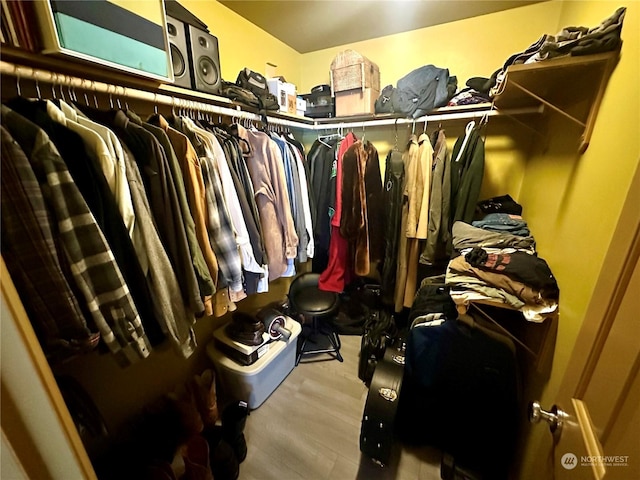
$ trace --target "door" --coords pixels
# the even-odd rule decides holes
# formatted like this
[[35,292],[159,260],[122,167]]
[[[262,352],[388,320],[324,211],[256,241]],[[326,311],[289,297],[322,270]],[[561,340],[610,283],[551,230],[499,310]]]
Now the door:
[[[555,406],[562,411],[556,415],[563,424],[555,430],[552,456],[555,480],[575,479],[586,480],[640,479],[640,170],[637,170],[601,273],[574,348]],[[553,423],[553,416],[542,412],[539,416]]]

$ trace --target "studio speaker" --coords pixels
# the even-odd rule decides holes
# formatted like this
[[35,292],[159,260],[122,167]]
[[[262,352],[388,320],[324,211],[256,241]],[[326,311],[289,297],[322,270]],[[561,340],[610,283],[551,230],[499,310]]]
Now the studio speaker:
[[189,24],[187,27],[190,51],[192,84],[193,89],[207,93],[218,94],[221,84],[220,62],[218,48],[218,39],[214,36],[196,28]]
[[183,87],[191,89],[192,85],[189,62],[189,52],[185,26],[184,23],[167,15],[167,30],[170,48],[171,61],[174,75],[174,84]]

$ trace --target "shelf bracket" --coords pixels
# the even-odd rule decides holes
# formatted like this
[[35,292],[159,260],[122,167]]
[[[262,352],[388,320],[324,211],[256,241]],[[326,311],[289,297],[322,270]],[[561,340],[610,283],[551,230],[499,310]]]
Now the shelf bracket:
[[536,360],[539,356],[528,346],[505,328],[501,325],[475,303],[471,303],[471,305],[479,314],[499,328],[502,332],[510,338],[516,343],[520,346],[528,353],[533,356]]
[[511,80],[510,83],[518,88],[530,96],[534,98],[548,107],[572,121],[583,127],[586,127],[586,124],[543,98],[537,95],[515,81]]

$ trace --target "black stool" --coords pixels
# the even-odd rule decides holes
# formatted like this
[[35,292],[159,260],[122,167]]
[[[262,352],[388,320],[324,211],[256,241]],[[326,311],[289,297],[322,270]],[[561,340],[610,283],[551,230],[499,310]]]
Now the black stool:
[[[311,334],[301,335],[302,341],[299,347],[296,362],[297,366],[303,355],[330,354],[342,363],[343,359],[340,353],[341,341],[328,321],[336,316],[339,306],[339,296],[332,292],[323,291],[318,289],[319,273],[304,273],[294,279],[290,286],[288,295],[291,309],[296,313],[302,315],[305,320],[311,320]],[[309,343],[317,343],[321,334],[329,340],[330,348],[307,349]]]

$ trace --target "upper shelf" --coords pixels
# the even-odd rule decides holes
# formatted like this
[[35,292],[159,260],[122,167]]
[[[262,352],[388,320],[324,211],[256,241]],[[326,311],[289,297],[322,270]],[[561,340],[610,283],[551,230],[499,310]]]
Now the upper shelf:
[[[507,69],[500,93],[495,97],[493,103],[439,108],[422,117],[414,119],[385,114],[323,119],[314,119],[269,111],[268,122],[306,130],[319,130],[335,127],[351,128],[365,126],[370,127],[434,121],[448,121],[479,118],[486,116],[538,114],[550,110],[557,112],[583,128],[579,151],[583,152],[587,148],[597,113],[607,81],[619,55],[619,51],[580,57],[565,57],[524,65],[513,65]],[[3,44],[2,73],[57,84],[142,100],[259,121],[261,117],[256,110],[237,104],[224,97],[199,92],[170,85],[161,85],[118,72],[108,72],[96,66],[88,66],[28,52]],[[82,70],[84,78],[74,77]]]
[[619,51],[604,53],[585,56],[569,56],[552,59],[530,64],[513,65],[507,68],[500,92],[494,97],[494,105],[500,109],[508,109],[541,106],[547,107],[583,128],[578,151],[582,154],[588,146],[599,107],[610,75],[619,57]]

